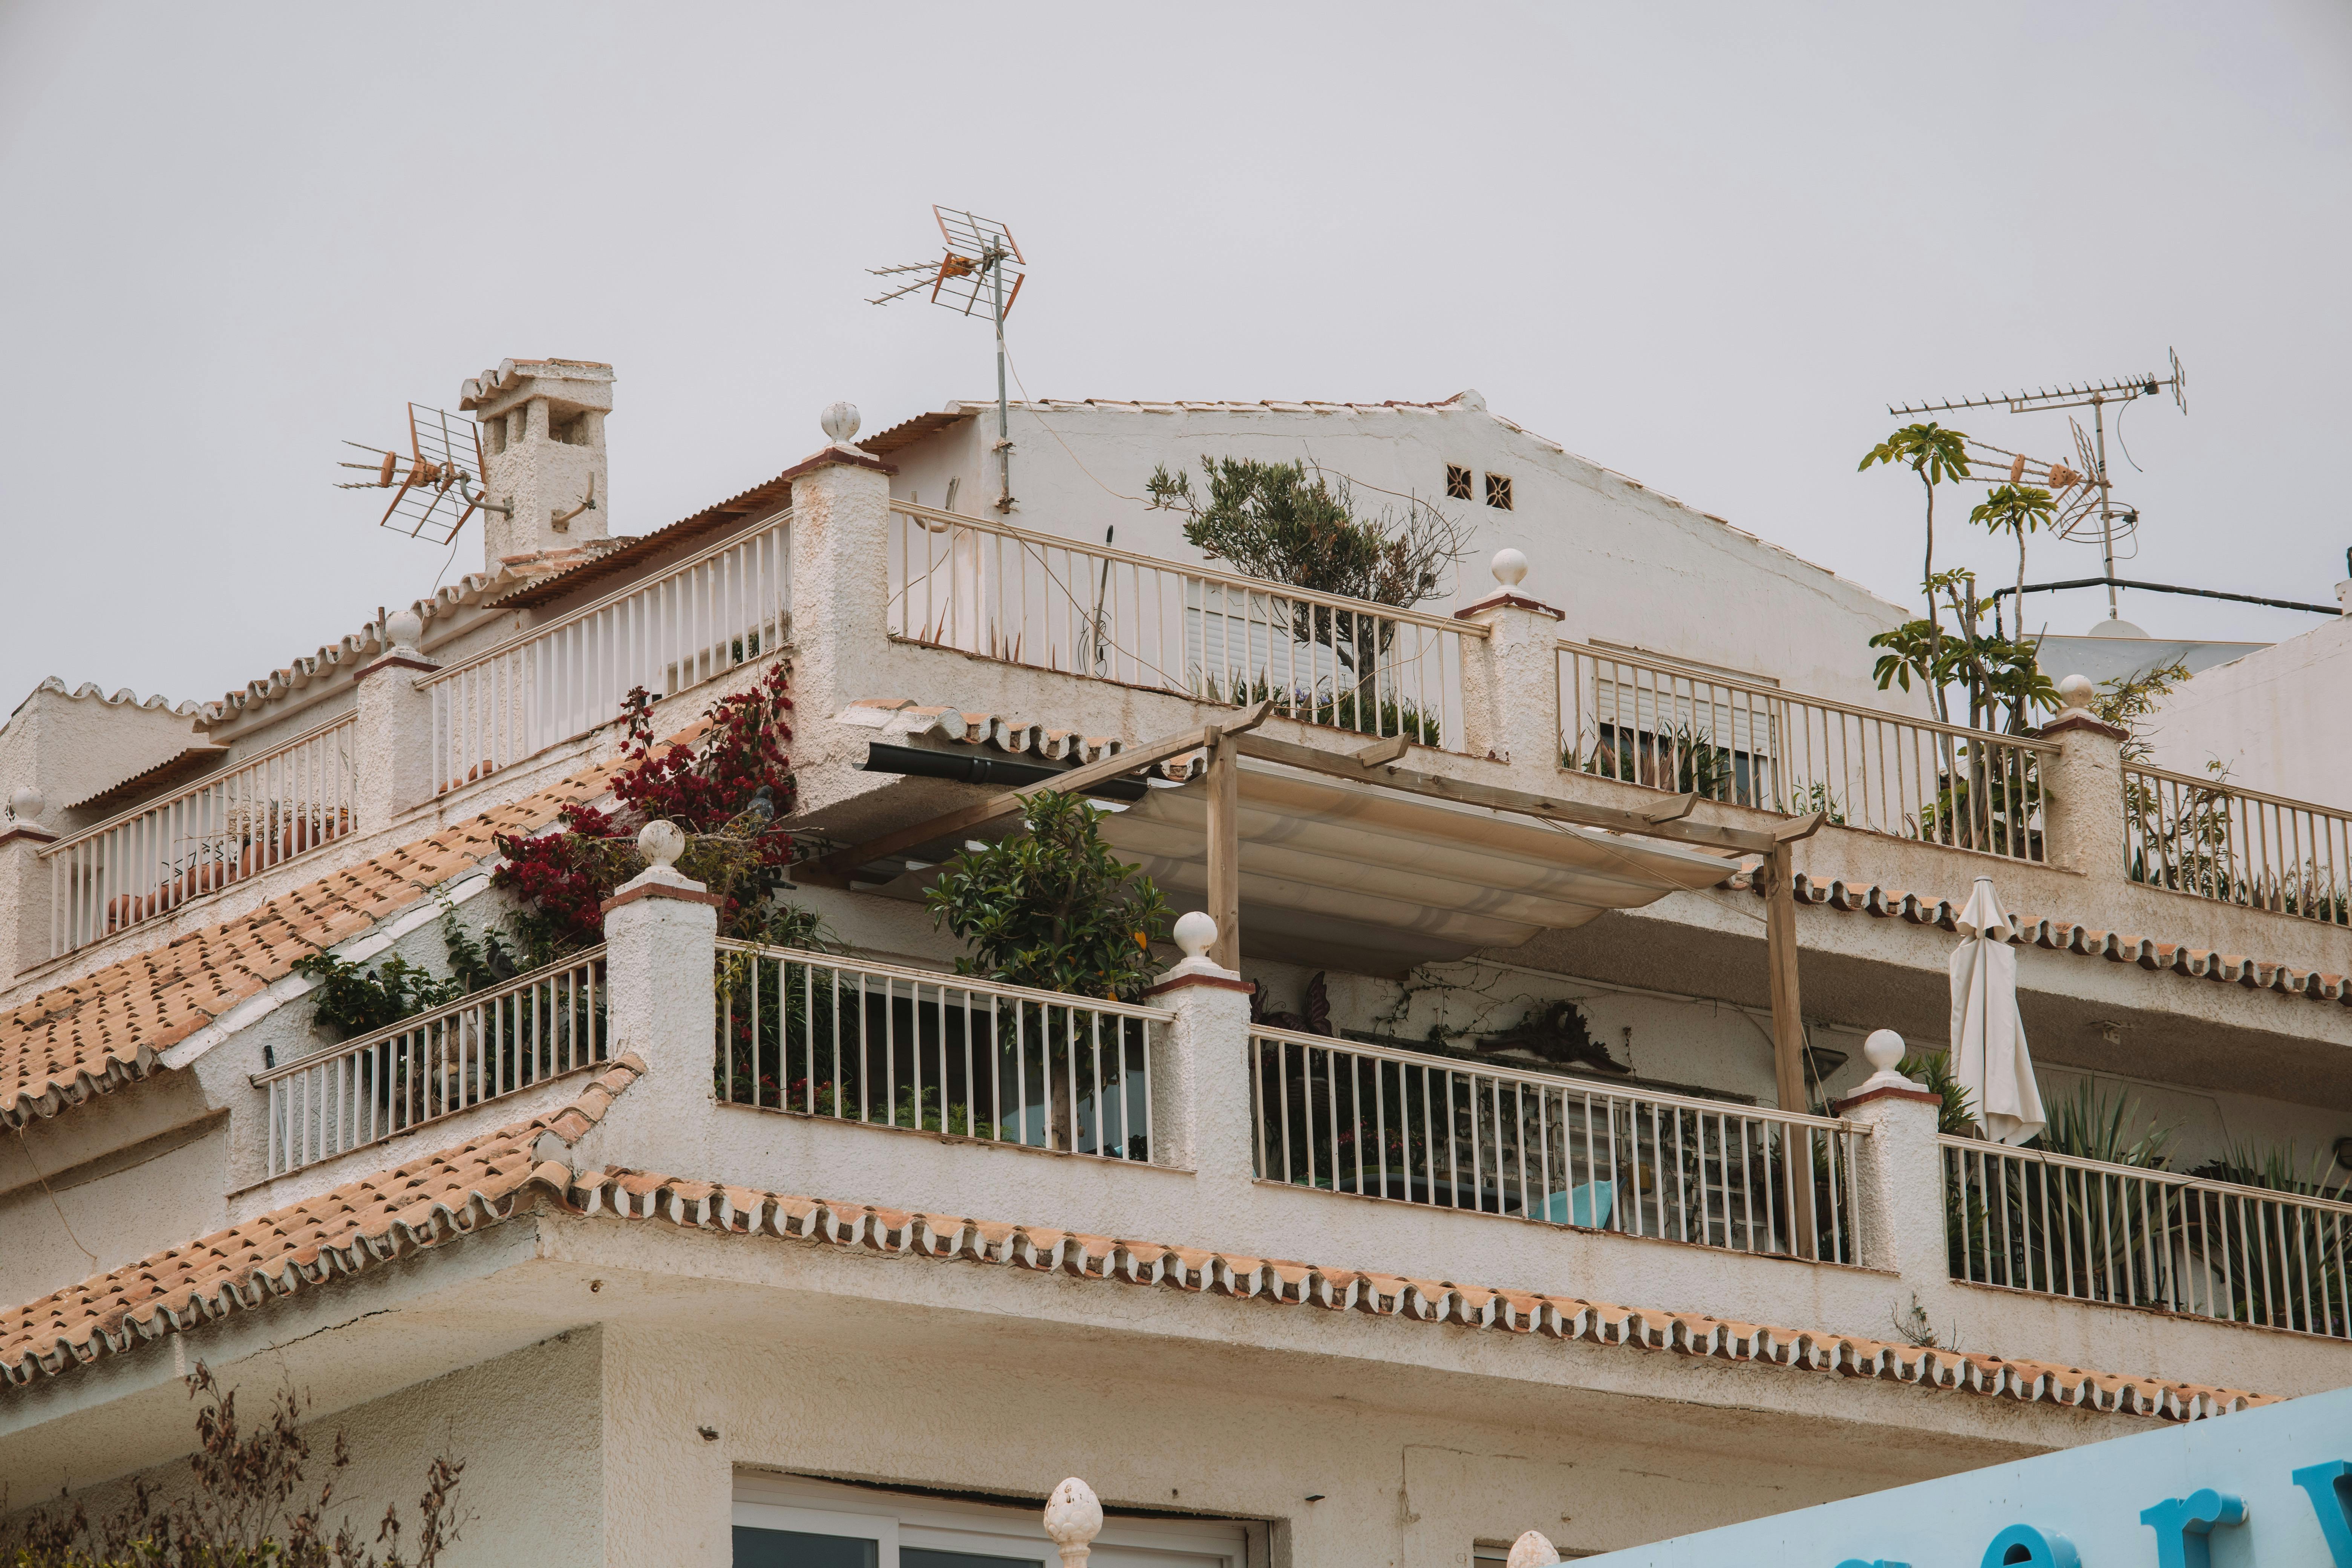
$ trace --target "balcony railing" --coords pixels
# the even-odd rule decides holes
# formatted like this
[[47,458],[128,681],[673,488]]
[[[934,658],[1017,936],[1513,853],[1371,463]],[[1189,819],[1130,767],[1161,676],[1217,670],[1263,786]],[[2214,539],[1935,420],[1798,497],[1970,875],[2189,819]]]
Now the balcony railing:
[[51,874],[51,957],[59,956],[268,869],[354,830],[354,717],[348,715],[324,723],[154,804],[137,807],[43,849]]
[[637,686],[658,697],[673,695],[772,650],[784,637],[791,607],[788,517],[706,549],[652,581],[633,586],[419,680],[432,697],[432,756],[436,794],[454,789],[614,719],[625,694]]
[[2210,778],[2201,779],[2147,767],[2127,766],[2124,771],[2125,866],[2131,879],[2206,898],[2339,925],[2352,924],[2352,814],[2275,796]]
[[604,948],[597,947],[317,1055],[265,1070],[252,1080],[268,1094],[267,1172],[271,1177],[291,1172],[604,1060],[608,1055]]
[[1948,1226],[1953,1277],[1969,1281],[2105,1303],[2149,1308],[2338,1338],[2352,1337],[2352,1300],[2347,1300],[2347,1258],[2352,1257],[2352,1205],[2321,1196],[2252,1187],[1945,1137]]
[[842,1121],[938,1132],[1134,1162],[1152,1159],[1151,1034],[1173,1021],[1166,1011],[1005,985],[811,952],[719,942],[717,1087],[722,1101]]
[[1855,1144],[1869,1130],[1843,1121],[1663,1094],[1285,1031],[1254,1029],[1251,1039],[1255,1156],[1260,1177],[1300,1186],[1444,1208],[1464,1209],[1738,1251],[1851,1263],[1860,1258]]
[[1672,664],[1564,641],[1557,653],[1561,765],[1573,771],[1792,815],[1822,810],[1832,824],[2036,862],[2044,860],[2042,758],[2056,749],[2047,742],[1958,727],[1790,693]]
[[889,631],[894,637],[1016,664],[1237,704],[1270,698],[1286,717],[1374,736],[1408,735],[1423,744],[1464,750],[1463,661],[1465,639],[1486,636],[1486,627],[1434,615],[1315,593],[895,502],[889,556]]

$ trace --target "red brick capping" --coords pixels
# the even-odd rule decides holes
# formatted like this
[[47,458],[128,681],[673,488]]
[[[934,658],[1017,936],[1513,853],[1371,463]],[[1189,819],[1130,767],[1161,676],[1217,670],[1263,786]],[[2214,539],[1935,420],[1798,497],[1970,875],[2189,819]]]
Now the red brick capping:
[[813,473],[825,467],[837,465],[866,468],[886,474],[897,474],[897,467],[869,454],[845,447],[835,446],[821,450],[784,471],[776,482],[783,482]]
[[32,824],[20,822],[9,826],[4,831],[0,831],[0,847],[22,839],[37,843],[51,842],[59,837],[59,834]]
[[430,672],[441,668],[438,664],[423,659],[398,655],[388,655],[355,670],[352,678],[357,681],[376,670],[387,668],[411,668]]
[[1214,975],[1194,973],[1172,976],[1148,989],[1144,994],[1152,995],[1189,987],[1223,989],[1248,994],[1255,990],[1253,983]]
[[1537,601],[1509,593],[1500,593],[1454,613],[1454,618],[1468,619],[1487,609],[1498,607],[1512,607],[1547,615],[1556,620],[1564,620],[1564,612]]
[[1913,1101],[1940,1107],[1942,1100],[1939,1095],[1923,1090],[1883,1087],[1863,1092],[1835,1103],[1832,1108],[1835,1114],[1842,1116],[1860,1106],[1881,1100],[1897,1100]]
[[722,896],[705,890],[672,887],[659,882],[648,882],[625,890],[604,901],[600,907],[601,911],[608,913],[616,909],[642,899],[656,898],[719,906],[725,901]]
[[2127,731],[2107,724],[2087,712],[2077,710],[2062,715],[2035,731],[2038,738],[2050,738],[2065,731],[2077,730],[2104,736],[2120,742],[2127,738]]

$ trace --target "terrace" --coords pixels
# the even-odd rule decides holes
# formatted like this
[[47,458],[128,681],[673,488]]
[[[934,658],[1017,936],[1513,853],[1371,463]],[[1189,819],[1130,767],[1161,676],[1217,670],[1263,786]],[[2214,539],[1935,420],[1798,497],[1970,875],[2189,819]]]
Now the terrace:
[[[597,746],[624,693],[645,686],[672,729],[782,652],[793,659],[808,892],[846,937],[824,952],[724,942],[689,918],[614,919],[609,945],[362,1038],[245,1067],[260,1128],[244,1141],[248,1208],[345,1180],[420,1126],[490,1126],[621,1052],[697,1066],[614,1160],[768,1188],[781,1171],[858,1170],[863,1196],[924,1211],[1036,1215],[1100,1234],[1193,1237],[1213,1219],[1218,1246],[1440,1279],[1571,1279],[1584,1294],[1884,1336],[1894,1300],[2000,1353],[2291,1394],[2352,1373],[2347,1206],[2330,1197],[2005,1148],[1938,1133],[1936,1110],[1880,1059],[1824,1068],[1821,1036],[1896,1022],[1930,1046],[1944,935],[1936,923],[1798,917],[1797,888],[1920,889],[1953,900],[1988,868],[2012,903],[2097,932],[2160,932],[2163,963],[2036,977],[2109,1015],[2168,1018],[2192,1037],[2155,1068],[2183,1083],[2296,1079],[2321,1109],[2348,1104],[2344,995],[2346,813],[2122,765],[2116,733],[2077,710],[2030,736],[1969,731],[1561,636],[1564,616],[1511,590],[1450,616],[1336,598],[890,500],[878,466],[827,452],[795,471],[793,506],[640,581],[435,663],[395,635],[347,716],[39,852],[54,867],[56,953],[103,957],[141,925],[398,844]],[[1213,921],[1146,1004],[1112,1005],[943,973],[949,952],[907,902],[942,855],[1012,827],[1021,792],[1048,784],[1119,794],[1105,834]],[[1701,1064],[1676,1083],[1408,1037],[1373,1026],[1367,991],[1426,963],[1482,962],[1522,949],[1535,971],[1678,999],[1770,1022],[1770,1090]],[[1356,988],[1325,1033],[1251,1019],[1243,963],[1323,964]],[[2199,989],[2161,973],[2205,952],[2239,955],[2246,984]],[[954,721],[914,725],[911,695],[955,697]]]

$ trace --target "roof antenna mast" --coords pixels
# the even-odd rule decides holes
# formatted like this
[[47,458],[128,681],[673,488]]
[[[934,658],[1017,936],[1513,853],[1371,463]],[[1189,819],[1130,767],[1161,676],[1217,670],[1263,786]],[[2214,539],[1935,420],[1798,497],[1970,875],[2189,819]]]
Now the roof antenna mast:
[[[2127,535],[2137,524],[2137,510],[2114,502],[2106,458],[2104,407],[2110,405],[2123,405],[2169,388],[2182,413],[2186,413],[2185,374],[2177,353],[2168,351],[2169,374],[2160,378],[2153,374],[2103,383],[2070,384],[2031,392],[1887,406],[1889,414],[1895,416],[1979,407],[2004,406],[2013,414],[2088,406],[2094,414],[2094,441],[2084,443],[2077,426],[2078,453],[2088,468],[2089,489],[2095,490],[2104,574],[2106,581],[2110,621],[2119,619],[2115,576],[2115,547],[2119,521]],[[2021,458],[2012,467],[2012,483],[2026,459]]]
[[1000,473],[1000,493],[994,504],[999,512],[1009,512],[1014,504],[1010,483],[1010,439],[1004,322],[1025,277],[1025,260],[1006,226],[963,210],[933,206],[946,250],[940,260],[868,269],[872,276],[897,279],[912,278],[868,301],[881,306],[929,287],[931,301],[968,317],[985,308],[990,313],[995,334],[999,428],[995,447]]

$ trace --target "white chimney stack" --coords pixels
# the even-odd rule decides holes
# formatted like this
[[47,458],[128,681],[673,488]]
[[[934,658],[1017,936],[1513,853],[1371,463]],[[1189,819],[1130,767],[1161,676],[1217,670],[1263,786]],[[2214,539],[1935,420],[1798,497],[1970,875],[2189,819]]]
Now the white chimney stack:
[[459,409],[472,414],[481,427],[488,499],[494,508],[486,514],[486,569],[494,573],[502,565],[526,565],[553,552],[576,551],[610,534],[604,420],[612,406],[613,369],[607,363],[551,360],[509,360],[463,384]]

